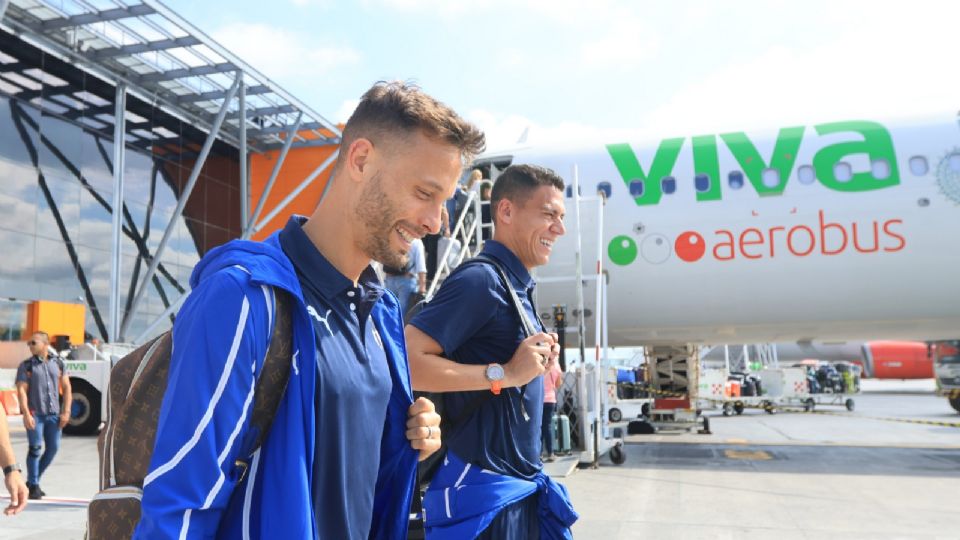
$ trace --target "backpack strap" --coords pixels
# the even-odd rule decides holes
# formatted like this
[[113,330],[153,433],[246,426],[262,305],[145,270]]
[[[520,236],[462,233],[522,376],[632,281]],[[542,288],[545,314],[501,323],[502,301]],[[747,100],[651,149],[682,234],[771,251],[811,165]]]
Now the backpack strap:
[[292,359],[292,300],[288,292],[279,288],[273,288],[274,305],[274,324],[266,356],[254,390],[253,407],[248,431],[243,440],[242,450],[234,464],[238,471],[238,483],[243,480],[255,453],[259,450],[269,431],[282,398],[288,385]]
[[[475,257],[461,264],[458,269],[469,265],[484,264],[492,266],[504,284],[512,301],[513,306],[520,319],[524,334],[524,338],[531,336],[536,332],[513,285],[501,264],[494,259],[481,253]],[[469,403],[456,418],[451,419],[450,426],[459,425],[471,416],[484,404],[495,396],[492,392],[484,392]],[[524,418],[529,420],[529,415],[523,407],[521,400],[521,411]],[[520,388],[522,400],[526,385]]]

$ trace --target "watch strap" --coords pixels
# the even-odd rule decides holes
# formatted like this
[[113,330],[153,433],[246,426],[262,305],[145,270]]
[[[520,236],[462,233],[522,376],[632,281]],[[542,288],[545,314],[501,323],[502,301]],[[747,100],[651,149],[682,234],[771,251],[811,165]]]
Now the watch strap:
[[12,471],[22,472],[19,463],[15,463],[4,467],[2,469],[4,476],[9,475]]

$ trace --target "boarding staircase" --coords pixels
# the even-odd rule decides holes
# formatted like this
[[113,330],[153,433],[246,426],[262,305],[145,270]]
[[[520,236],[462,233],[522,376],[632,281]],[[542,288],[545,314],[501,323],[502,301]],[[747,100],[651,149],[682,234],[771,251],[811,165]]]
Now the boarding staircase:
[[491,230],[488,237],[492,237],[493,223],[482,223],[483,206],[489,206],[490,202],[481,200],[480,195],[481,186],[485,183],[489,184],[490,180],[484,180],[475,184],[467,193],[467,198],[459,215],[449,217],[455,222],[448,236],[444,235],[438,244],[437,267],[433,277],[429,282],[425,298],[428,300],[432,298],[444,280],[460,263],[479,254],[483,246],[483,229]]

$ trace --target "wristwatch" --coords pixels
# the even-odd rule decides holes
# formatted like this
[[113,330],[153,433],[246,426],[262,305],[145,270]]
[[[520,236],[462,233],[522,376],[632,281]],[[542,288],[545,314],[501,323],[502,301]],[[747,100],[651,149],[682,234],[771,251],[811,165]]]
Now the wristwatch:
[[12,471],[22,472],[19,463],[14,463],[14,464],[2,467],[2,470],[5,477],[9,475]]
[[502,388],[502,382],[505,376],[505,372],[502,365],[495,363],[491,363],[486,368],[485,373],[485,377],[491,386],[491,392],[495,395],[499,395]]

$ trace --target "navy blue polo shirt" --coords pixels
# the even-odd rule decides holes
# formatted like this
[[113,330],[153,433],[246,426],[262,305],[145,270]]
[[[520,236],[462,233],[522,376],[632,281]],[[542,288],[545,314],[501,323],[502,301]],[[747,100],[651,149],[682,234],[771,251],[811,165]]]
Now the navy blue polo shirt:
[[289,221],[279,238],[282,249],[295,267],[313,325],[317,343],[316,438],[313,472],[313,492],[314,508],[320,538],[367,538],[371,524],[375,487],[379,468],[381,442],[392,385],[389,368],[381,339],[370,316],[371,310],[384,293],[373,268],[368,267],[361,276],[357,286],[334,267],[316,248],[301,228],[305,218],[297,216]]
[[[508,362],[524,337],[523,327],[505,286],[494,268],[487,264],[474,264],[455,272],[445,280],[437,294],[410,323],[428,335],[441,345],[445,357],[460,363],[483,365]],[[500,395],[489,399],[469,418],[450,428],[444,434],[445,441],[453,452],[466,461],[501,474],[530,479],[542,468],[540,434],[543,400],[543,379],[538,375],[522,390],[518,388],[504,388]],[[500,262],[522,302],[532,323],[540,331],[543,327],[535,313],[530,299],[534,288],[533,279],[517,257],[501,243],[492,240],[485,243],[482,253]],[[490,391],[490,390],[444,393],[444,414],[450,419],[458,419],[462,413],[479,396]]]

